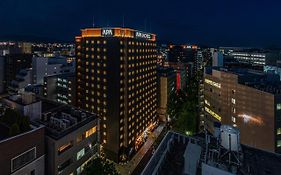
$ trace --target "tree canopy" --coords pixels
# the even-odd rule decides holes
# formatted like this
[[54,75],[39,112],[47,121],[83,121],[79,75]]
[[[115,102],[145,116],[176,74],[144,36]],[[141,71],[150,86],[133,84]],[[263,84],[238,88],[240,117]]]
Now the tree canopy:
[[10,136],[13,136],[18,134],[21,133],[25,132],[31,129],[30,127],[30,123],[29,118],[28,116],[22,116],[15,110],[8,108],[6,109],[5,110],[4,114],[0,119],[0,123],[2,123],[9,127],[10,128],[9,133]]
[[171,117],[172,121],[171,123],[172,125],[173,130],[185,134],[192,134],[196,133],[197,128],[198,106],[198,81],[195,75],[195,77],[189,80],[187,88],[183,90],[173,91],[169,94],[169,97],[167,107],[167,114]]
[[118,173],[116,169],[114,164],[108,161],[101,158],[95,158],[87,164],[84,171],[85,175],[118,175]]

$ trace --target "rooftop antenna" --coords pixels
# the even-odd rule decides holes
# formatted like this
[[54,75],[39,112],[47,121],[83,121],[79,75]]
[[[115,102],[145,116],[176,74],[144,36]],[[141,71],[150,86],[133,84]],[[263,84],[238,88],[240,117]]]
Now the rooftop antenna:
[[122,27],[125,28],[125,18],[123,14],[123,16]]
[[149,21],[149,32],[152,32],[151,23],[151,21]]
[[146,33],[147,25],[147,20],[145,18],[144,24],[145,30],[144,30]]
[[93,28],[95,28],[95,17],[93,15]]

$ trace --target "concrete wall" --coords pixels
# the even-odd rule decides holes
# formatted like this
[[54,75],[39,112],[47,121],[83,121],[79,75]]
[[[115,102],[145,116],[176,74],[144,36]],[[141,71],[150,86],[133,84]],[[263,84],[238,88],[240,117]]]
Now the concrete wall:
[[43,84],[43,80],[45,76],[55,75],[61,73],[61,68],[62,64],[49,64],[48,58],[42,57],[34,57],[32,61],[33,73],[33,80],[34,84]]
[[35,175],[44,175],[45,173],[45,155],[44,155],[40,157],[24,167],[13,173],[10,175],[27,175],[31,174],[32,171],[34,171]]
[[44,162],[43,162],[45,151],[45,144],[44,139],[45,129],[44,127],[40,127],[32,130],[7,139],[5,140],[0,140],[0,170],[1,170],[0,174],[7,175],[12,173],[11,170],[11,160],[16,157],[29,150],[35,147],[36,149],[36,159],[30,163],[24,166],[19,170],[13,173],[19,174],[23,174],[20,172],[26,172],[34,167],[35,171],[35,173],[39,175],[44,174],[39,172],[44,172]]

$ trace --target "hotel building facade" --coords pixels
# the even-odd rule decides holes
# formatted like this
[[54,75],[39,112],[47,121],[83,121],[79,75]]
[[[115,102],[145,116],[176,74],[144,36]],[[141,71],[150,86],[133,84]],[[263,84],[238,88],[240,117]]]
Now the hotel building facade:
[[157,121],[156,114],[157,107],[156,94],[157,83],[156,66],[157,62],[156,45],[156,35],[125,28],[93,28],[81,30],[81,35],[76,37],[76,55],[77,63],[76,68],[77,80],[77,107],[84,109],[91,112],[97,113],[101,119],[101,136],[105,153],[107,157],[115,161],[127,158],[130,154],[138,149],[142,140],[144,133],[153,127]]

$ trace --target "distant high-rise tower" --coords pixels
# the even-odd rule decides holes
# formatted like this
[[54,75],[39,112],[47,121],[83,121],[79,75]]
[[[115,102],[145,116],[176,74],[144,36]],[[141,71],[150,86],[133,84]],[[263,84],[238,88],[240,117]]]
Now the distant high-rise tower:
[[156,63],[157,59],[156,52],[156,35],[125,28],[93,28],[89,29],[83,29],[81,36],[76,36],[77,74],[77,106],[81,108],[98,114],[102,120],[101,125],[101,133],[105,152],[107,157],[118,162],[120,158],[138,148],[146,131],[153,127],[157,119],[156,108],[157,104],[156,99]]

